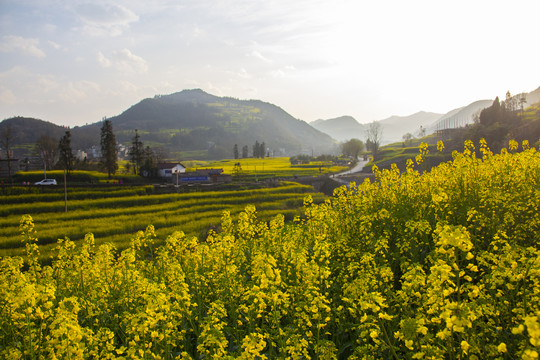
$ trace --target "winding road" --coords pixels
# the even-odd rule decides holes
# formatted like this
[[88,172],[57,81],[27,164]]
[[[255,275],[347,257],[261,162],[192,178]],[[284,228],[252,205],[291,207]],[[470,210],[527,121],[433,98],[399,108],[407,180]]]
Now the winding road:
[[341,178],[341,176],[347,176],[355,174],[361,172],[362,170],[369,161],[370,160],[363,160],[363,158],[358,158],[357,160],[357,164],[352,168],[348,170],[334,175],[332,178],[336,181],[342,184],[347,186],[348,189],[349,187],[350,181]]
[[347,175],[351,175],[362,171],[362,170],[365,166],[370,160],[364,160],[360,158],[357,159],[357,164],[352,168],[351,169],[341,173],[336,174],[335,176],[337,177]]

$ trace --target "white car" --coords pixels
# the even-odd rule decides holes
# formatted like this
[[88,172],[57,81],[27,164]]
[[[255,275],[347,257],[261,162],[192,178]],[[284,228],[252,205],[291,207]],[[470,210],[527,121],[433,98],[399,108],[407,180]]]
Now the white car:
[[35,185],[57,185],[57,183],[55,179],[44,179],[40,181],[35,183]]

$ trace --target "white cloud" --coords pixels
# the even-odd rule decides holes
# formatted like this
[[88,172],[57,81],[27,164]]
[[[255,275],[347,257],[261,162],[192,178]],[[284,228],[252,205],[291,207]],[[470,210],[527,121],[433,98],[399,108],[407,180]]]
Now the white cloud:
[[5,89],[7,88],[0,87],[0,104],[7,105],[12,105],[16,103],[17,102],[17,98],[16,97],[10,89]]
[[287,75],[285,75],[285,71],[281,69],[279,69],[271,71],[271,76],[275,78],[283,78]]
[[263,62],[268,63],[272,63],[272,60],[271,60],[263,55],[258,51],[257,50],[253,50],[247,55],[256,58],[263,61]]
[[121,72],[128,73],[138,73],[136,74],[146,73],[148,70],[148,64],[143,58],[133,54],[129,49],[125,48],[124,49],[113,52],[112,56],[108,58],[101,52],[98,53],[98,61],[101,66],[106,68],[113,67],[117,70]]
[[102,52],[98,52],[98,63],[103,67],[111,67],[112,64],[110,60],[105,57]]
[[122,91],[124,93],[136,94],[139,90],[139,89],[137,86],[130,82],[126,81],[120,81],[119,84]]
[[126,72],[143,73],[147,72],[148,68],[146,61],[142,58],[134,54],[129,50],[125,48],[119,51],[114,52],[113,56],[115,60],[115,66],[118,70]]
[[139,20],[138,15],[123,6],[115,4],[108,4],[96,2],[88,2],[77,5],[75,10],[84,24],[82,28],[85,33],[95,36],[119,36],[128,28],[130,24]]
[[0,74],[0,82],[2,85],[2,92],[5,100],[9,100],[11,104],[26,103],[44,103],[52,101],[54,97],[54,93],[60,86],[57,80],[54,76],[41,74],[32,72],[20,66],[16,66]]
[[69,82],[61,87],[58,93],[58,97],[61,101],[68,102],[76,104],[83,101],[88,99],[89,95],[99,93],[100,89],[99,85],[93,82],[89,81],[78,81],[74,82]]
[[26,55],[42,58],[46,57],[45,52],[38,47],[39,43],[39,39],[29,38],[24,38],[19,36],[9,35],[3,35],[0,44],[0,52],[4,52],[8,53],[13,52],[18,52],[22,53]]
[[245,70],[247,69],[242,68],[238,71],[237,76],[241,77],[239,78],[247,79],[251,79],[252,77],[252,75]]
[[58,50],[62,49],[62,46],[59,44],[53,41],[49,40],[48,42],[50,46],[51,46],[55,49]]
[[19,66],[17,66],[5,72],[0,73],[0,102],[11,104],[34,104],[55,103],[59,101],[75,103],[88,98],[88,94],[95,94],[100,92],[100,88],[97,83],[90,81],[70,81],[66,82],[53,75],[35,73]]

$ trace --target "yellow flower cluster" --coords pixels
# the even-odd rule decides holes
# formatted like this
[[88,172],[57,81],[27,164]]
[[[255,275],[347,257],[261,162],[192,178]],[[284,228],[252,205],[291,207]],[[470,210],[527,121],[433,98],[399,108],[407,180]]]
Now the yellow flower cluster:
[[[462,153],[454,152],[452,161],[420,173],[410,161],[402,174],[396,166],[388,170],[374,169],[378,181],[338,188],[332,198],[318,205],[306,196],[304,216],[287,225],[280,214],[268,222],[258,220],[255,208],[249,205],[236,220],[224,211],[219,232],[211,232],[204,242],[176,231],[160,247],[152,225],[134,235],[130,247],[120,253],[110,244],[96,246],[91,233],[80,248],[68,239],[58,240],[56,257],[47,265],[38,263],[38,240],[30,215],[22,218],[19,227],[27,250],[26,256],[0,259],[0,359],[344,359],[538,358],[540,346],[540,154],[527,144],[510,143],[509,149],[494,155],[482,140],[477,148],[468,141]],[[416,165],[422,165],[429,148],[422,143]]]

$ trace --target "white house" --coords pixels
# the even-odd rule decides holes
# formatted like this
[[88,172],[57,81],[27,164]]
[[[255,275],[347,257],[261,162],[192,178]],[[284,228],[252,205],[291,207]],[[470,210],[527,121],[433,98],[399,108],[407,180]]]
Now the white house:
[[158,165],[159,171],[158,169],[158,174],[160,177],[167,178],[171,178],[177,174],[184,173],[185,173],[186,169],[182,164],[178,162],[179,163],[159,163]]

